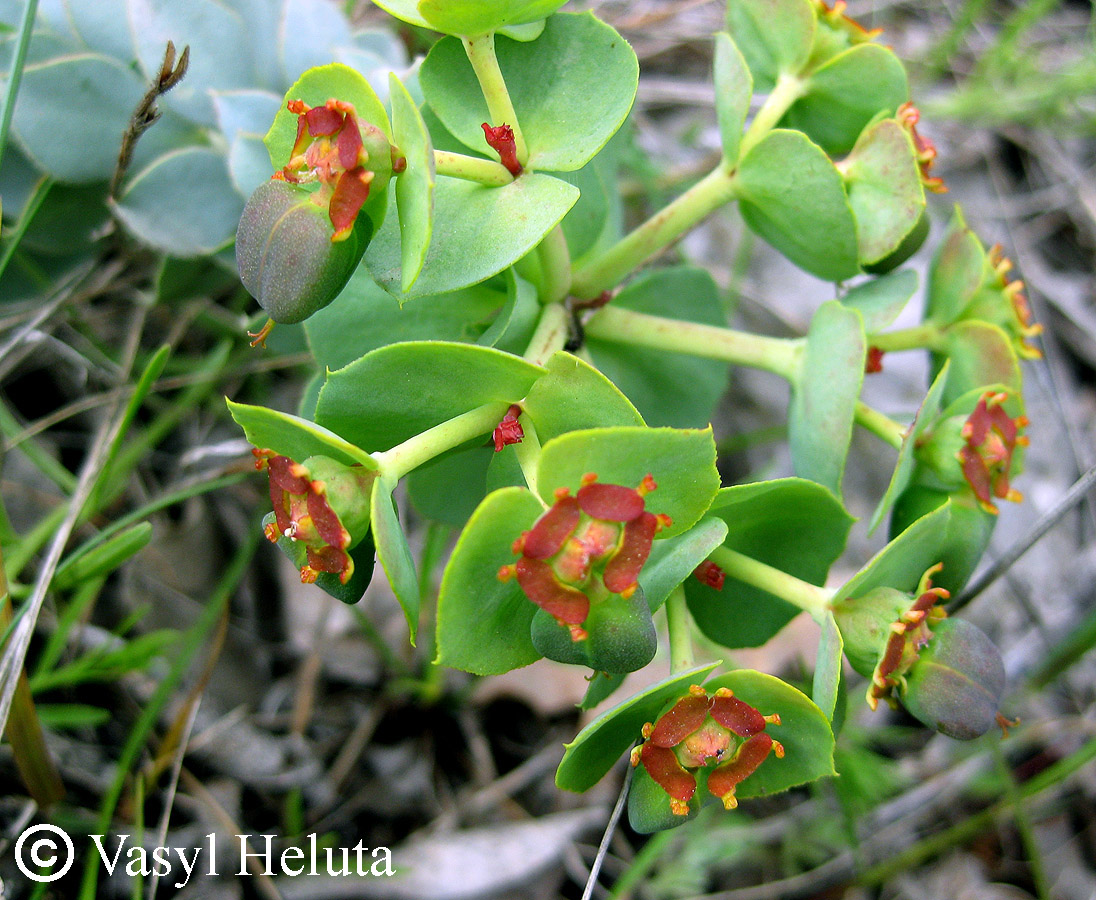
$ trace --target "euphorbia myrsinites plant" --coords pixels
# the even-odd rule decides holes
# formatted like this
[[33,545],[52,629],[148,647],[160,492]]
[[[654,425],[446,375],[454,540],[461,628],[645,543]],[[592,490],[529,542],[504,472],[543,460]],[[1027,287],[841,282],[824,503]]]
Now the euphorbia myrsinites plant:
[[[622,234],[614,184],[618,139],[634,100],[639,67],[629,44],[593,14],[561,12],[561,0],[377,0],[393,17],[442,34],[407,82],[391,77],[385,106],[365,79],[343,65],[312,68],[292,87],[266,138],[274,175],[251,197],[238,228],[237,257],[242,279],[273,323],[302,321],[323,374],[296,415],[230,403],[270,480],[272,505],[265,532],[300,566],[301,577],[351,603],[360,599],[378,559],[416,637],[422,591],[392,496],[401,478],[421,515],[462,528],[444,571],[436,616],[437,663],[489,676],[547,658],[593,670],[586,707],[600,703],[657,655],[662,620],[672,674],[605,712],[570,743],[556,777],[561,788],[585,791],[632,748],[631,822],[641,832],[680,825],[706,801],[726,806],[833,774],[833,719],[845,657],[868,684],[855,692],[871,706],[900,703],[927,726],[959,739],[976,738],[998,723],[1005,674],[996,648],[977,627],[947,618],[945,601],[965,583],[984,551],[1003,501],[1017,501],[1025,425],[1018,358],[1037,356],[1037,326],[999,248],[986,250],[956,209],[929,268],[923,324],[895,330],[891,323],[917,289],[917,277],[900,267],[927,236],[926,193],[947,190],[931,170],[936,151],[920,131],[903,65],[878,36],[819,0],[728,0],[726,30],[714,36],[716,111],[724,155],[716,167],[648,221]],[[776,339],[728,329],[711,277],[694,267],[642,267],[712,211],[735,207],[749,228],[805,271],[835,286],[802,338]],[[760,367],[789,381],[788,437],[795,476],[721,488],[709,418],[731,365]],[[893,477],[868,526],[890,519],[890,543],[845,585],[823,587],[853,522],[842,503],[842,478],[853,430],[871,431],[897,455]],[[823,634],[812,698],[768,674],[694,663],[691,634],[728,648],[764,645],[800,610],[819,621]],[[886,357],[905,350],[931,353],[932,382],[912,422],[896,422],[859,399],[865,373],[886,378]]]

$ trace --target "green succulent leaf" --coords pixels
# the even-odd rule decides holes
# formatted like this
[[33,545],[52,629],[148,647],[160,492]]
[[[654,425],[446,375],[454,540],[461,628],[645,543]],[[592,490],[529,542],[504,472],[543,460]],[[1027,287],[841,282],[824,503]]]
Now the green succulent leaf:
[[473,36],[507,27],[519,26],[534,23],[554,13],[567,0],[418,0],[418,11],[434,29],[453,35],[466,35]]
[[807,0],[729,0],[727,7],[727,22],[728,30],[742,52],[752,74],[757,91],[770,91],[781,73],[796,74],[805,66],[809,58],[817,25],[817,16],[814,6]]
[[655,542],[647,561],[640,573],[638,580],[652,612],[660,608],[673,589],[689,578],[698,565],[704,561],[714,549],[723,543],[728,531],[727,522],[715,517],[704,519],[688,531],[678,536]]
[[949,493],[914,483],[899,496],[894,506],[890,527],[891,535],[900,534],[914,522],[947,503],[951,511],[942,540],[938,562],[944,567],[933,576],[933,584],[956,595],[962,590],[978,566],[992,537],[998,518],[981,507],[972,492]]
[[198,147],[186,147],[166,154],[141,171],[129,182],[114,206],[115,212],[129,231],[141,241],[176,257],[190,257],[210,254],[232,240],[244,203],[232,184],[224,155],[214,150]]
[[998,325],[972,320],[958,322],[948,327],[945,333],[943,353],[937,358],[941,363],[945,356],[950,362],[951,371],[945,385],[943,402],[947,405],[973,390],[999,384],[1015,394],[1021,391],[1022,375],[1018,359],[1013,344]]
[[933,511],[919,518],[892,540],[849,580],[835,592],[831,605],[836,605],[846,598],[860,597],[879,587],[885,587],[900,591],[913,592],[926,571],[940,560],[951,513],[951,504],[946,502]]
[[558,351],[544,364],[549,373],[536,381],[522,405],[525,413],[533,422],[539,439],[542,443],[569,431],[612,426],[643,426],[643,419],[629,401],[605,375],[577,357],[564,351]]
[[[594,362],[635,405],[651,426],[699,427],[707,424],[727,385],[729,367],[727,363],[659,350],[650,350],[601,338],[590,337],[586,343]],[[613,300],[614,307],[708,325],[724,326],[727,322],[718,287],[706,270],[683,266],[649,271],[630,282]]]
[[405,614],[409,629],[411,642],[414,646],[418,625],[420,602],[420,589],[414,561],[405,533],[400,525],[392,493],[396,483],[382,476],[375,480],[371,500],[371,527],[376,549],[377,559],[381,564],[392,589]]
[[831,155],[842,155],[850,151],[864,128],[879,114],[893,115],[899,106],[909,99],[909,86],[904,66],[890,49],[874,43],[860,43],[838,54],[813,71],[807,80],[805,92],[789,109],[782,121],[781,126],[803,131]]
[[[853,520],[830,490],[817,483],[800,478],[786,478],[721,488],[708,513],[724,521],[728,530],[724,546],[811,583],[822,586],[833,563],[843,552]],[[720,592],[693,578],[685,581],[686,598],[691,614],[704,635],[719,644],[732,648],[759,646],[767,641],[800,612],[798,606],[737,580],[729,573]]]
[[605,150],[580,169],[571,172],[559,173],[559,177],[578,188],[581,193],[579,199],[561,223],[573,264],[577,265],[580,260],[598,246],[606,232],[619,199],[611,195],[615,190],[615,160],[610,161],[602,158],[615,156],[609,150]]
[[436,178],[433,149],[428,131],[417,106],[398,77],[392,72],[389,79],[394,143],[406,161],[406,170],[396,177],[395,193],[398,211],[401,246],[401,292],[408,292],[417,279],[424,265],[431,238],[433,225],[433,199]]
[[506,302],[495,315],[494,320],[477,341],[480,345],[493,347],[520,355],[528,345],[534,333],[542,311],[535,286],[517,274],[513,267],[502,273],[507,289]]
[[409,24],[424,28],[432,28],[430,24],[421,14],[418,9],[418,0],[372,0],[375,4],[393,16]]
[[486,474],[494,453],[492,448],[479,441],[474,445],[445,454],[413,470],[407,477],[408,498],[417,512],[433,521],[456,527],[463,527],[487,493]]
[[840,687],[843,674],[843,639],[832,612],[827,611],[821,621],[821,632],[816,659],[812,690],[812,699],[829,721],[833,722],[840,692]]
[[[127,126],[132,112],[145,89],[138,75],[120,61],[95,54],[63,55],[40,62],[29,62],[25,67],[12,121],[14,133],[27,156],[52,177],[64,182],[82,183],[107,180],[116,166],[120,138]],[[59,123],[63,123],[63,131],[59,133]]]
[[487,496],[470,518],[455,547],[443,576],[438,603],[437,624],[437,664],[484,675],[501,673],[532,663],[540,657],[530,641],[530,625],[537,607],[527,598],[514,578],[504,583],[496,577],[500,567],[514,563],[513,542],[545,509],[532,493],[525,488],[511,487],[496,491]]
[[771,132],[750,149],[741,160],[734,183],[742,215],[748,226],[798,266],[820,278],[839,282],[860,272],[856,226],[839,172],[824,151],[801,132],[779,129]]
[[185,79],[158,102],[188,119],[204,126],[213,126],[217,122],[210,92],[254,86],[250,35],[243,16],[229,5],[211,0],[189,0],[185,4],[168,0],[127,0],[127,22],[117,23],[115,27],[130,28],[145,84],[155,80],[160,71],[167,42],[172,40],[179,53],[187,45],[202,51],[192,53]]
[[983,279],[986,253],[977,236],[967,227],[960,209],[957,205],[947,232],[936,252],[929,270],[926,303],[926,317],[945,324],[955,321],[967,306]]
[[794,467],[797,475],[816,481],[839,495],[846,460],[851,440],[857,402],[863,381],[866,349],[862,321],[858,311],[843,306],[837,301],[829,301],[821,306],[812,318],[800,376],[793,388],[793,397],[789,412],[789,439]]
[[589,686],[582,702],[578,705],[579,709],[588,710],[596,708],[621,686],[628,674],[626,673],[611,674],[596,672],[590,677]]
[[866,334],[872,335],[892,325],[917,290],[918,282],[917,273],[910,269],[902,269],[866,281],[851,287],[841,299],[842,304],[860,312]]
[[305,320],[304,327],[313,356],[321,369],[338,370],[372,351],[392,343],[429,340],[475,343],[483,338],[492,321],[511,300],[501,283],[495,280],[429,299],[418,299],[401,306],[391,294],[375,283],[365,267],[359,267],[343,291],[332,303]]
[[670,515],[673,525],[659,533],[662,538],[682,533],[696,524],[709,506],[719,487],[719,476],[715,466],[715,446],[711,430],[679,430],[666,428],[614,427],[567,432],[543,445],[537,469],[538,490],[546,503],[554,502],[554,491],[561,486],[577,492],[584,474],[595,473],[601,483],[638,486],[647,474],[652,474],[659,487],[647,497],[646,508],[653,513]]
[[402,250],[398,223],[388,218],[366,251],[365,262],[375,279],[403,303],[412,298],[452,292],[481,282],[505,269],[529,253],[562,219],[579,198],[578,189],[564,181],[545,174],[527,173],[503,187],[492,187],[452,178],[439,178],[434,193],[434,232],[443,238],[431,241],[421,273],[409,292],[401,294],[402,274]]
[[751,670],[737,670],[712,679],[703,686],[711,693],[721,687],[731,688],[735,696],[767,715],[778,713],[782,724],[766,726],[765,732],[785,747],[785,756],[781,759],[771,753],[757,770],[741,783],[735,794],[741,800],[778,793],[799,785],[837,774],[833,765],[834,739],[827,717],[807,696],[774,676]]
[[262,407],[226,400],[230,413],[235,421],[243,430],[249,442],[259,449],[270,449],[295,461],[302,462],[312,456],[326,456],[348,465],[359,464],[371,469],[378,469],[377,464],[368,453],[314,422],[286,413]]
[[716,91],[716,109],[722,144],[724,160],[731,164],[738,160],[740,143],[753,91],[753,80],[746,60],[730,35],[724,32],[715,36],[714,79]]
[[925,199],[916,152],[908,132],[894,119],[884,119],[865,129],[845,162],[844,174],[849,203],[857,223],[860,260],[864,265],[876,263],[891,255],[914,229],[925,210]]
[[[391,138],[392,130],[386,110],[367,80],[358,72],[343,64],[334,63],[307,70],[285,93],[285,100],[302,100],[311,107],[323,106],[329,99],[335,98],[353,105],[360,120],[378,128]],[[290,112],[283,102],[264,140],[274,169],[281,169],[288,161],[296,138],[298,116]]]
[[869,524],[869,535],[873,533],[883,519],[909,485],[913,477],[916,463],[914,453],[926,432],[938,419],[942,406],[944,393],[950,370],[950,362],[946,362],[944,366],[937,375],[920,406],[912,424],[905,436],[887,490],[874,511]]
[[624,702],[600,715],[580,731],[573,741],[567,744],[563,758],[556,772],[556,785],[562,789],[578,792],[586,791],[607,774],[617,760],[640,738],[643,724],[654,720],[666,704],[687,692],[691,685],[700,683],[720,663],[716,662],[698,667],[671,676],[652,685]]
[[521,399],[544,370],[510,354],[475,345],[429,341],[419,341],[387,345],[328,375],[320,394],[316,412],[317,422],[359,446],[385,450],[434,426],[492,401],[513,403]]
[[[638,62],[629,44],[611,27],[588,13],[558,14],[548,19],[544,32],[532,43],[497,39],[494,46],[529,152],[528,167],[540,171],[574,171],[590,161],[624,122],[632,106],[638,83]],[[420,81],[428,104],[453,135],[474,151],[487,153],[482,123],[503,124],[491,121],[487,105],[462,43],[455,38],[444,38],[432,47],[420,71]]]

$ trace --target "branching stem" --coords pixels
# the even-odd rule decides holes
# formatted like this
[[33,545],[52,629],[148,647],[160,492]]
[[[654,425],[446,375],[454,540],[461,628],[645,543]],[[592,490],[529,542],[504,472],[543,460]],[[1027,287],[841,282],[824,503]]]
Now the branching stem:
[[790,380],[794,379],[798,371],[805,340],[777,338],[751,334],[727,328],[660,317],[610,305],[595,313],[584,325],[587,336],[614,342],[625,343],[719,360],[772,372]]
[[488,33],[475,37],[467,37],[463,39],[465,50],[477,77],[492,120],[489,124],[495,126],[506,124],[510,126],[514,135],[518,160],[524,167],[528,161],[528,149],[495,53],[494,34]]
[[671,671],[674,673],[690,669],[695,665],[693,648],[690,630],[691,619],[686,604],[685,592],[682,585],[677,585],[670,594],[665,604],[671,664]]
[[577,269],[573,275],[572,294],[583,299],[592,299],[605,290],[613,288],[630,273],[696,225],[716,209],[734,198],[734,179],[722,167],[718,167],[660,211],[607,250]]
[[386,451],[374,454],[383,475],[393,479],[398,479],[441,454],[481,435],[490,434],[509,409],[509,402],[501,401],[485,404],[431,428]]
[[514,179],[508,170],[499,162],[447,151],[434,150],[435,169],[437,174],[487,185],[500,187],[511,183]]
[[710,558],[728,575],[783,599],[816,617],[828,611],[833,594],[831,590],[817,586],[721,545],[712,552]]

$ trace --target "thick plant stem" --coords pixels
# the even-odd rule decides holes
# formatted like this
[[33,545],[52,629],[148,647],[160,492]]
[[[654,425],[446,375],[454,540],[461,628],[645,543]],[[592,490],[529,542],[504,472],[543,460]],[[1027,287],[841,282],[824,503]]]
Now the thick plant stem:
[[902,425],[881,412],[858,400],[856,405],[855,416],[857,423],[896,449],[901,449],[907,433],[907,427]]
[[437,174],[474,182],[490,186],[505,186],[515,179],[502,164],[492,160],[479,158],[448,151],[434,150],[435,169]]
[[543,365],[554,353],[563,348],[568,338],[568,329],[567,312],[558,302],[544,306],[537,327],[523,356],[526,360],[537,365]]
[[720,167],[710,173],[663,209],[607,250],[575,271],[571,290],[574,295],[583,299],[592,299],[604,291],[612,288],[651,257],[662,250],[717,209],[734,198],[734,181],[731,174]]
[[398,479],[439,455],[481,435],[490,434],[509,409],[509,402],[502,401],[485,404],[429,429],[388,450],[374,455],[383,475],[393,479]]
[[[772,372],[794,383],[798,377],[805,339],[776,338],[746,333],[727,328],[659,317],[610,305],[598,311],[585,323],[584,330],[588,337],[708,358]],[[856,403],[856,422],[895,448],[900,448],[906,433],[906,427],[860,401]]]
[[726,328],[660,317],[609,305],[595,313],[585,324],[585,335],[603,340],[636,345],[719,360],[772,372],[788,379],[794,378],[798,370],[804,344],[803,339],[786,339],[755,335]]
[[525,166],[528,160],[528,150],[508,91],[495,52],[493,32],[475,37],[467,37],[463,39],[465,50],[477,77],[492,120],[489,124],[495,126],[506,124],[510,126],[514,134],[517,158],[521,165]]
[[797,76],[789,73],[783,73],[779,77],[772,91],[758,111],[743,137],[740,145],[739,158],[743,157],[772,130],[796,100],[802,96],[807,84]]
[[711,552],[710,558],[728,575],[783,599],[816,617],[820,617],[829,609],[833,591],[812,584],[724,546],[720,546]]
[[570,255],[565,236],[561,227],[557,225],[541,242],[537,249],[541,264],[542,280],[540,299],[543,304],[559,303],[565,299],[570,291],[572,278]]
[[695,665],[694,654],[690,631],[690,618],[686,603],[685,591],[682,585],[677,585],[670,594],[665,605],[672,673],[688,670]]
[[885,352],[891,352],[916,349],[925,349],[936,350],[941,348],[944,336],[941,327],[930,321],[917,326],[872,334],[868,338],[869,345]]
[[[65,796],[65,789],[45,742],[42,728],[34,705],[25,671],[21,670],[4,734],[11,746],[17,770],[28,791],[40,808],[46,809]],[[0,630],[6,631],[12,623],[12,612],[7,580],[2,557],[0,557]]]

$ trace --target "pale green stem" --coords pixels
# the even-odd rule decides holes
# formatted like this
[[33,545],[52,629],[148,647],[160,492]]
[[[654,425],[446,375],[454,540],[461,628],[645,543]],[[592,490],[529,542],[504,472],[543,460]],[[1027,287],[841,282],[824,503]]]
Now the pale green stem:
[[396,480],[439,455],[481,435],[491,433],[509,409],[510,404],[504,400],[485,404],[429,429],[388,450],[373,455],[383,475]]
[[515,445],[515,454],[527,485],[532,494],[547,508],[547,504],[541,499],[538,488],[537,470],[541,449],[541,445],[534,426],[529,416],[523,414],[519,419],[523,432],[523,439]]
[[523,357],[532,364],[543,365],[558,350],[562,349],[568,338],[567,312],[559,303],[554,303],[543,307],[537,327]]
[[510,126],[514,134],[517,158],[522,167],[528,162],[528,150],[506,85],[495,52],[493,32],[475,37],[463,37],[464,47],[477,77],[492,120],[489,124],[495,126],[505,124]]
[[434,150],[435,171],[439,175],[457,178],[490,186],[504,186],[512,183],[514,179],[510,172],[500,163],[495,161],[447,151]]
[[695,664],[690,629],[690,616],[687,608],[684,587],[678,584],[670,594],[665,604],[672,674],[693,668]]
[[739,160],[743,157],[772,130],[787,111],[803,94],[809,83],[790,73],[782,73],[778,78],[773,90],[761,106],[743,137],[740,145]]
[[725,546],[721,546],[712,551],[710,558],[729,576],[781,598],[818,618],[829,610],[833,592],[828,589],[811,584],[773,567],[737,552]]
[[857,423],[896,449],[901,449],[908,429],[883,413],[858,400],[856,405],[855,416]]
[[571,285],[571,263],[569,249],[562,228],[557,225],[541,242],[537,249],[541,264],[542,282],[540,299],[543,304],[554,304],[563,301],[568,295]]
[[626,276],[700,222],[715,210],[734,198],[734,181],[730,174],[720,166],[660,211],[607,250],[575,271],[571,289],[572,294],[583,299],[590,299],[615,286]]
[[[798,378],[804,343],[803,338],[785,339],[751,334],[727,328],[664,318],[609,305],[595,313],[585,324],[584,330],[587,337],[714,359],[771,372],[794,383]],[[856,422],[897,449],[901,446],[908,428],[860,401],[856,403]]]
[[659,317],[610,305],[595,313],[585,324],[585,334],[590,337],[719,360],[772,372],[790,380],[798,374],[804,339],[787,339],[755,335],[726,328]]
[[869,345],[875,347],[884,352],[891,352],[926,348],[932,350],[940,349],[944,338],[941,327],[934,322],[929,321],[917,326],[872,334],[868,338]]

